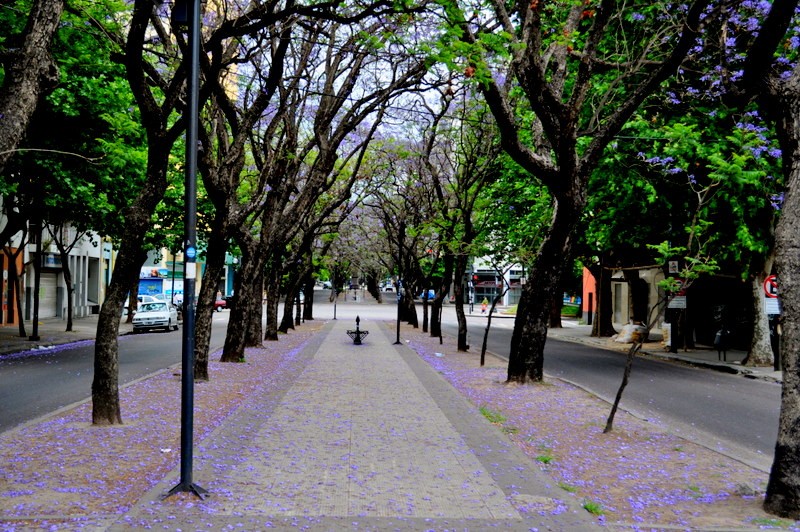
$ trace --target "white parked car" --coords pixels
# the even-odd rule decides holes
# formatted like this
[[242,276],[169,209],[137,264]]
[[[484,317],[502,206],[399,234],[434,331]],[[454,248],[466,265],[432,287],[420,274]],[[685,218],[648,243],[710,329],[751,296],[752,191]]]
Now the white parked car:
[[[145,295],[138,295],[138,304],[140,305],[143,303],[149,303],[161,301],[157,296]],[[122,316],[127,316],[129,310],[127,301],[123,307]]]
[[171,329],[178,330],[178,318],[177,309],[168,303],[156,301],[156,302],[141,303],[132,321],[134,332],[157,328],[162,328],[168,331]]

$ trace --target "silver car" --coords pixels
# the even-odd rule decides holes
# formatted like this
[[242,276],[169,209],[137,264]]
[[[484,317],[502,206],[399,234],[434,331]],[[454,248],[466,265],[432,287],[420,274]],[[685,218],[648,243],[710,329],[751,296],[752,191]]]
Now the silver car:
[[177,309],[172,305],[166,302],[154,301],[156,302],[141,303],[132,321],[134,333],[149,329],[162,328],[168,331],[171,329],[178,330],[178,320]]

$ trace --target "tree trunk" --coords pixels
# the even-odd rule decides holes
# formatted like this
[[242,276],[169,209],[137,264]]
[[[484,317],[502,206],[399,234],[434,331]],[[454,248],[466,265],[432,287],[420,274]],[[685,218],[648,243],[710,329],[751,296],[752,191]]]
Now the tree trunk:
[[69,255],[63,244],[56,239],[56,243],[59,253],[62,265],[62,273],[64,278],[64,282],[66,286],[67,298],[67,322],[65,332],[73,331],[73,319],[74,297],[74,286],[69,265]]
[[32,5],[20,48],[8,64],[6,69],[3,90],[0,94],[0,171],[1,173],[6,163],[25,136],[30,120],[42,95],[54,87],[58,81],[59,73],[50,53],[53,37],[58,27],[64,7],[64,0],[34,0]]
[[641,349],[642,343],[638,338],[631,346],[628,352],[622,380],[620,387],[619,387],[609,415],[603,433],[610,433],[613,429],[613,424],[618,407],[625,389],[628,383],[632,369],[633,361],[637,352]]
[[67,298],[67,321],[65,331],[73,331],[74,298],[74,287],[71,278],[69,282],[66,281],[66,274],[65,279]]
[[378,279],[374,272],[370,272],[367,277],[367,288],[369,293],[375,298],[378,303],[382,303],[382,293],[380,287],[378,283]]
[[440,319],[443,301],[443,297],[438,290],[433,300],[427,299],[428,294],[426,289],[424,289],[423,298],[423,311],[427,316],[429,324],[429,333],[431,337],[440,337],[442,333]]
[[287,333],[289,329],[294,329],[294,306],[295,298],[294,291],[290,289],[290,292],[286,294],[284,301],[283,315],[281,321],[278,331],[285,334]]
[[314,319],[313,314],[314,293],[315,283],[313,276],[309,274],[306,278],[304,286],[304,290],[303,317],[303,321],[309,321]]
[[561,317],[561,313],[563,306],[563,297],[561,297],[556,294],[551,306],[549,321],[549,328],[562,328]]
[[23,289],[22,284],[22,278],[18,274],[15,267],[14,272],[15,299],[19,320],[18,329],[20,337],[26,337],[27,335],[23,319],[22,292]]
[[[128,292],[128,313],[126,317],[126,323],[132,323],[133,317],[138,308],[139,275],[137,273],[136,279],[132,283]],[[143,263],[146,259],[142,259]],[[141,262],[139,266],[141,269]]]
[[248,347],[259,347],[263,345],[263,341],[264,335],[263,330],[264,308],[264,285],[265,275],[263,267],[260,267],[255,270],[255,278],[251,281],[253,284],[253,290],[252,295],[247,302],[248,307],[247,320],[247,329],[245,337],[245,345]]
[[224,269],[225,263],[225,245],[226,239],[212,236],[209,240],[208,249],[206,255],[206,261],[196,308],[195,321],[194,380],[209,381],[208,369],[210,340],[212,332],[213,315],[218,281]]
[[453,280],[453,287],[458,327],[457,346],[457,351],[469,351],[467,322],[464,310],[464,279],[468,257],[464,254],[459,254],[455,261]]
[[239,241],[242,254],[239,268],[235,279],[235,303],[230,313],[223,351],[220,362],[240,362],[245,360],[245,340],[248,324],[248,314],[251,310],[249,302],[255,297],[261,298],[261,293],[255,294],[254,277],[254,269],[258,267],[255,263],[253,255],[255,246],[253,241]]
[[552,225],[539,251],[528,283],[524,286],[519,304],[510,348],[508,370],[508,382],[525,383],[528,379],[540,383],[543,379],[544,348],[547,335],[547,327],[550,309],[561,283],[564,269],[562,265],[572,257],[572,245],[574,230],[585,200],[582,193],[575,191],[570,199],[572,205],[568,205],[566,201],[556,201]]
[[[453,275],[455,259],[452,253],[446,253],[443,258],[443,274],[441,278],[441,282],[433,301],[430,317],[430,335],[433,337],[441,337],[442,333],[441,324],[442,307],[445,299],[449,293]],[[425,295],[427,294],[427,290],[425,290]]]
[[767,274],[762,272],[760,275],[754,276],[751,280],[751,287],[753,315],[753,332],[747,356],[742,365],[751,366],[772,366],[774,363],[774,355],[770,338],[769,319],[764,306],[764,291],[763,284]]
[[504,296],[508,290],[508,286],[506,286],[504,290],[496,295],[493,299],[488,312],[487,321],[483,337],[480,361],[482,367],[485,363],[485,357],[490,329],[493,315],[497,305]]
[[765,510],[786,518],[800,519],[800,256],[797,252],[800,247],[800,80],[796,74],[789,80],[782,80],[777,98],[773,99],[773,111],[779,114],[777,122],[784,159],[786,190],[781,214],[776,227],[776,250],[775,261],[783,310],[783,332],[780,350],[783,372],[782,394],[778,436],[764,504]]
[[[129,217],[125,233],[131,237],[123,239],[115,264],[112,277],[106,292],[106,298],[99,313],[95,344],[94,375],[92,386],[92,422],[96,425],[122,424],[121,408],[119,400],[118,363],[118,337],[121,312],[132,281],[139,278],[139,273],[145,258],[141,245],[144,233],[149,225],[149,214],[145,217],[140,215]],[[134,233],[141,237],[137,240]]]
[[280,296],[280,279],[275,276],[267,278],[266,289],[266,326],[264,339],[268,341],[278,341],[278,315]]
[[413,291],[411,288],[407,288],[401,302],[401,316],[403,320],[410,324],[413,328],[418,328],[419,326],[416,307],[413,297]]
[[21,279],[17,267],[17,258],[23,248],[21,244],[16,253],[12,253],[10,248],[6,247],[5,251],[9,264],[9,284],[12,289],[12,293],[9,300],[13,302],[16,306],[18,318],[18,326],[19,336],[23,338],[27,336],[23,319],[22,296],[22,290]]

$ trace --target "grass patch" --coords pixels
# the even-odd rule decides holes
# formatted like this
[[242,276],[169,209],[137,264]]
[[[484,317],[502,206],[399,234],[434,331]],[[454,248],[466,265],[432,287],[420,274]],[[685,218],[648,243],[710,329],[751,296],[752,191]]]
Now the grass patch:
[[751,520],[751,524],[761,527],[782,528],[786,529],[790,527],[793,523],[793,522],[780,519],[776,518],[755,518]]
[[579,489],[575,486],[571,485],[564,482],[559,482],[558,485],[561,489],[569,493],[576,493]]
[[548,454],[544,454],[536,456],[536,460],[544,464],[548,464],[552,462],[554,459],[552,455]]
[[587,511],[593,515],[603,515],[605,512],[601,504],[587,499],[583,501],[582,507]]
[[509,426],[504,426],[502,430],[504,433],[509,434],[516,434],[520,431],[517,427]]
[[699,497],[703,495],[702,490],[699,486],[691,485],[687,487],[693,497]]
[[577,317],[581,312],[580,307],[576,304],[564,304],[561,310],[561,317]]
[[506,420],[505,416],[504,416],[498,412],[493,411],[483,405],[479,410],[480,412],[490,423],[499,425],[504,423]]

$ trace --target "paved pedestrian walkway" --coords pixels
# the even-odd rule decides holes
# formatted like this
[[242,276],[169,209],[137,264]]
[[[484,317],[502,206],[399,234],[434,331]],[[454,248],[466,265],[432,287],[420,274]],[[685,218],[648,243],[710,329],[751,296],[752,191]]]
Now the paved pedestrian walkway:
[[[180,481],[177,467],[123,515],[99,515],[97,530],[122,530],[152,528],[179,530],[264,529],[349,530],[588,530],[596,528],[594,520],[571,495],[563,491],[437,373],[405,345],[395,345],[393,324],[362,319],[361,329],[370,331],[362,345],[356,347],[346,333],[353,324],[350,320],[331,321],[303,347],[292,374],[280,382],[268,384],[244,398],[240,407],[203,440],[195,442],[194,482],[211,493],[204,501],[186,492],[163,499],[165,494]],[[15,328],[0,328],[0,355],[31,349],[47,349],[62,343],[92,340],[96,330],[96,316],[76,319],[74,332],[64,332],[63,320],[45,320],[39,323],[39,341],[18,337]],[[728,371],[747,371],[764,378],[780,378],[771,368],[742,368],[738,362],[744,353],[728,352],[728,361],[718,361],[716,351],[700,348],[675,354],[666,352],[659,342],[648,342],[643,350],[653,356],[665,356]],[[590,327],[565,320],[565,327],[551,330],[548,337],[622,350],[629,346],[590,336]]]
[[574,498],[556,486],[451,386],[407,346],[393,344],[386,323],[362,320],[360,329],[370,331],[362,346],[355,346],[346,333],[349,322],[331,321],[301,352],[303,371],[279,389],[264,389],[244,402],[243,406],[198,447],[193,481],[211,493],[203,502],[188,492],[161,499],[180,479],[177,471],[158,484],[139,504],[113,526],[114,530],[143,526],[219,530],[229,526],[247,530],[297,527],[308,530],[551,530],[594,530],[593,520]]

